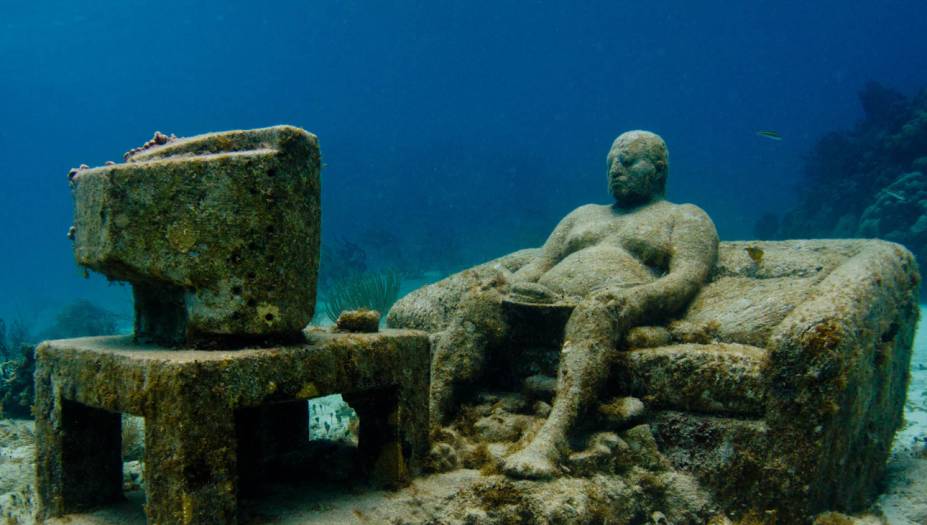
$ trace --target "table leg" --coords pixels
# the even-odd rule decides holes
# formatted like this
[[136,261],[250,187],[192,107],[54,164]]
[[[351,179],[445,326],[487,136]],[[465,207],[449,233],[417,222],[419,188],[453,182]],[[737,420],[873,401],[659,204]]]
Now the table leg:
[[236,460],[237,448],[233,410],[216,403],[189,401],[159,407],[157,413],[146,418],[145,437],[145,454],[146,510],[149,523],[163,525],[190,525],[223,524],[234,525],[237,521],[237,483]]

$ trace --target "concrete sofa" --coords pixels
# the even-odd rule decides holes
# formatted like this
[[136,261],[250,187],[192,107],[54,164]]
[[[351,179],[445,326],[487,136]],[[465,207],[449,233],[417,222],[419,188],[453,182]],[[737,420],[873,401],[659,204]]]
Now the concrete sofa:
[[[631,395],[645,402],[647,422],[663,456],[679,471],[692,476],[725,513],[734,516],[765,516],[781,523],[801,522],[824,510],[854,511],[867,505],[875,496],[896,428],[900,427],[908,377],[912,342],[917,320],[919,275],[913,256],[900,245],[876,240],[798,240],[775,242],[722,242],[717,264],[707,284],[677,318],[658,326],[638,327],[627,335],[602,401]],[[490,276],[497,265],[516,271],[534,251],[523,250],[454,275],[407,295],[394,306],[388,317],[390,326],[440,332],[446,326],[464,289]],[[510,388],[516,389],[526,374],[552,374],[566,313],[551,312],[546,319],[521,319],[524,329],[510,339],[510,348],[500,349]]]

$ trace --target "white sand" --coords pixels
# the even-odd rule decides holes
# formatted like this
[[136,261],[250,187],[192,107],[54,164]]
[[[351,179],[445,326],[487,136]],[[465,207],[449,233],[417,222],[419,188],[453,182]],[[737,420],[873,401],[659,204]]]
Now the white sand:
[[876,511],[881,510],[887,522],[893,525],[927,525],[927,328],[927,323],[924,319],[927,314],[927,307],[921,306],[921,322],[915,339],[911,370],[911,377],[905,409],[905,426],[896,434],[893,453],[888,465],[886,491],[879,499],[874,507]]

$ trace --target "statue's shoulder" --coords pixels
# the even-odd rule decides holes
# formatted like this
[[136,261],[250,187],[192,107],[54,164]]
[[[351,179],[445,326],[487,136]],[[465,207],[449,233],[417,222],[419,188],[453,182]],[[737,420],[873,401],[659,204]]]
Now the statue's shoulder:
[[719,239],[716,226],[711,218],[703,209],[696,205],[688,203],[674,204],[673,221],[677,227],[685,224],[691,234],[699,236],[703,236],[704,241],[709,244],[717,245]]
[[695,219],[710,221],[711,220],[707,213],[700,207],[694,204],[688,203],[671,203],[667,201],[664,201],[670,206],[674,214],[678,216],[683,216]]
[[581,206],[580,206],[569,213],[565,218],[582,218],[596,216],[605,213],[611,213],[611,205],[593,204],[586,204]]

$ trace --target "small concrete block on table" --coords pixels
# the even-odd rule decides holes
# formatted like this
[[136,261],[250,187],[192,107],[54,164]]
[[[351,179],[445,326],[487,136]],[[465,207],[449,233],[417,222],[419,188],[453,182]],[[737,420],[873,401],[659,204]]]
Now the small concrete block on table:
[[[236,523],[238,489],[263,451],[251,449],[306,439],[305,399],[341,392],[360,415],[358,463],[373,481],[391,486],[405,483],[416,473],[427,450],[428,392],[430,359],[428,338],[422,331],[390,330],[372,334],[344,334],[316,330],[304,332],[305,342],[284,347],[227,351],[178,351],[137,344],[129,337],[99,337],[44,342],[37,350],[36,395],[37,488],[40,519],[83,511],[121,498],[120,412],[145,417],[146,510],[150,524]],[[259,418],[261,425],[241,424]]]

